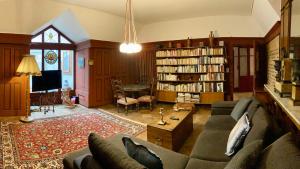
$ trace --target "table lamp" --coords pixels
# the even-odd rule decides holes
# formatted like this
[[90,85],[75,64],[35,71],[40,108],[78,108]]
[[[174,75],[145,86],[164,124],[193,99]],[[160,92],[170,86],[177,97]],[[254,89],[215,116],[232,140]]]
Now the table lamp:
[[30,102],[28,106],[28,97],[30,97],[30,93],[29,92],[30,86],[29,77],[30,75],[35,76],[41,76],[41,72],[40,71],[37,63],[33,55],[25,54],[20,64],[17,69],[16,74],[19,75],[25,75],[26,77],[27,86],[26,87],[26,98],[25,96],[26,102],[26,117],[21,117],[20,121],[25,122],[32,122],[33,120],[29,117],[30,109]]

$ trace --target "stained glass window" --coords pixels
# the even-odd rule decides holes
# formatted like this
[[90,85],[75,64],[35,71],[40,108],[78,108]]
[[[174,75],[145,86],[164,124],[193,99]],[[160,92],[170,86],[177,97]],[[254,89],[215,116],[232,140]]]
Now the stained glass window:
[[44,32],[44,42],[49,43],[58,43],[58,32],[57,32],[52,28],[49,29]]
[[[41,71],[54,70],[62,70],[62,88],[68,88],[74,89],[74,56],[75,46],[72,41],[71,41],[56,29],[52,26],[50,26],[36,35],[32,39],[32,41],[30,53],[35,56],[35,58]],[[65,50],[60,50],[63,48]]]
[[62,79],[62,84],[63,88],[69,88],[67,87],[73,88],[74,86],[74,69],[73,65],[74,57],[74,51],[72,50],[61,50],[61,61]]
[[60,43],[69,44],[71,44],[71,42],[62,36],[60,36]]
[[32,42],[37,42],[41,43],[42,41],[42,34],[41,34],[37,36],[32,39]]

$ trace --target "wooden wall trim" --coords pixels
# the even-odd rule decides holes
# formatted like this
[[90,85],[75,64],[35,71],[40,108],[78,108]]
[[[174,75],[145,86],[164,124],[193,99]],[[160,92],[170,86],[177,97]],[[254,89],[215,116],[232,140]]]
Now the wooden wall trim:
[[115,49],[113,48],[119,49],[120,42],[119,44],[119,42],[114,42],[108,41],[96,40],[92,39],[90,40],[84,41],[80,43],[77,44],[77,50],[79,50],[89,48],[106,48]]
[[1,33],[0,34],[0,44],[7,44],[24,45],[29,45],[31,42],[32,35],[18,34]]
[[279,35],[280,35],[281,27],[281,22],[279,21],[277,21],[268,33],[267,33],[265,37],[264,36],[265,42],[266,44],[273,40],[273,39]]

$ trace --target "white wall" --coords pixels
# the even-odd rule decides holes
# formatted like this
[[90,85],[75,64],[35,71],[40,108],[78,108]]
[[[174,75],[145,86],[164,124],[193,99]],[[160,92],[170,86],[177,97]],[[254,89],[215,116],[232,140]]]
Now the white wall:
[[258,24],[261,28],[263,30],[263,34],[266,35],[274,25],[276,22],[280,20],[280,17],[275,10],[269,0],[254,0],[252,15],[256,20]]
[[217,36],[222,37],[260,37],[264,36],[264,34],[260,27],[254,19],[250,16],[211,16],[209,17],[205,17],[185,19],[172,21],[161,22],[149,24],[143,26],[139,33],[139,37],[140,41],[145,42],[158,41],[167,40],[171,40],[184,39],[188,37],[193,38],[203,38],[208,37],[209,31],[215,31]]
[[292,19],[291,32],[291,36],[296,37],[300,37],[300,15],[292,15]]

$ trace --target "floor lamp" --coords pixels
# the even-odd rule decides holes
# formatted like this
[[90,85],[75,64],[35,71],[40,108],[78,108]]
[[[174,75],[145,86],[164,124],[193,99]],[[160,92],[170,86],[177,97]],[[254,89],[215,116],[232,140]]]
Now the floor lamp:
[[26,108],[26,117],[21,117],[20,121],[25,122],[31,122],[34,120],[29,117],[30,111],[30,103],[28,103],[28,99],[30,98],[30,84],[29,77],[30,75],[35,76],[41,76],[41,72],[40,71],[37,63],[33,55],[24,55],[24,56],[21,62],[16,71],[17,75],[25,75],[26,77],[27,86],[26,87],[26,96],[25,100]]

